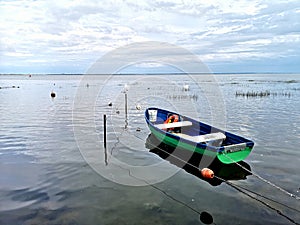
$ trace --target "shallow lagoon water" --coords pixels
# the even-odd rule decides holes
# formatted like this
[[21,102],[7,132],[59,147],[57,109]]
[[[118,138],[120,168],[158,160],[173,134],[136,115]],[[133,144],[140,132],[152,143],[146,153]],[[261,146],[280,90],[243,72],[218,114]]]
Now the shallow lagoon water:
[[[222,95],[219,101],[220,109],[213,108],[210,99],[216,95],[216,90],[204,88],[210,85],[210,79],[203,75],[183,76],[185,75],[126,76],[118,75],[108,80],[105,76],[82,83],[82,76],[60,75],[35,75],[31,77],[16,75],[0,75],[0,112],[1,118],[0,137],[0,224],[194,224],[206,224],[199,219],[202,212],[209,213],[215,224],[294,224],[300,222],[299,201],[289,196],[249,174],[246,179],[232,180],[233,184],[246,188],[284,204],[289,207],[255,196],[273,208],[271,208],[223,183],[215,186],[193,175],[150,152],[145,146],[149,132],[143,117],[145,107],[154,105],[160,107],[178,110],[182,113],[216,126],[224,126],[228,131],[239,134],[253,140],[256,144],[249,157],[245,160],[253,172],[296,195],[300,195],[299,161],[300,127],[300,76],[293,74],[220,74],[215,76],[218,90]],[[99,143],[102,147],[103,125],[102,117],[104,113],[108,115],[108,168],[113,158],[130,165],[143,166],[160,164],[168,171],[174,171],[174,175],[158,183],[142,186],[121,185],[116,176],[115,181],[102,176],[90,166],[84,158],[74,135],[74,102],[79,89],[84,91],[82,97],[87,98],[92,91],[97,91],[96,101],[92,101],[94,109],[94,131],[99,137]],[[236,92],[248,91],[269,91],[276,94],[264,97],[249,97],[237,96]],[[78,108],[76,116],[83,129],[89,125],[87,107]],[[125,123],[124,102],[124,85],[128,85],[128,124]],[[125,180],[129,174],[120,168],[112,171]],[[85,144],[92,153],[103,154],[88,142],[88,137]],[[93,162],[105,165],[103,159],[94,157]],[[213,116],[223,112],[221,121]],[[52,90],[58,95],[54,98],[49,97]],[[189,85],[188,92],[181,89],[185,85]],[[84,99],[88,106],[90,99]],[[141,110],[137,110],[137,105],[141,106]]]

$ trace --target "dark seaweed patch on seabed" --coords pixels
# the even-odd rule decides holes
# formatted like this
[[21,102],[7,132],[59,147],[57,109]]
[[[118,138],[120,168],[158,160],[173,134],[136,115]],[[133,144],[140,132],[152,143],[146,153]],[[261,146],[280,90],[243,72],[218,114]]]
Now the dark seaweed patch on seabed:
[[40,192],[39,190],[31,191],[28,189],[22,189],[20,190],[15,190],[8,193],[8,196],[11,196],[11,199],[15,201],[23,202],[30,201],[35,201],[39,203],[42,202],[50,200],[48,194],[44,192]]

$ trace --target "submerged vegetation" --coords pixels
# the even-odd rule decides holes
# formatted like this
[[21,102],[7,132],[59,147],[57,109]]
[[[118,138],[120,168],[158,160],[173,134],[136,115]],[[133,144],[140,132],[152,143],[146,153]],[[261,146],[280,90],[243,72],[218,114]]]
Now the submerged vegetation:
[[190,99],[196,101],[198,100],[198,95],[196,94],[182,95],[184,94],[175,94],[171,95],[167,95],[167,99],[178,100],[185,100]]
[[0,89],[4,89],[15,88],[21,88],[18,86],[16,86],[12,85],[14,86],[9,86],[1,87],[0,85]]
[[268,90],[264,91],[249,91],[245,92],[237,91],[235,95],[237,96],[235,97],[262,97],[276,97],[278,96],[291,97],[291,93],[289,92],[272,92]]
[[[266,89],[264,90],[258,90],[260,89],[252,90],[240,90],[242,91],[237,90],[235,93],[235,97],[253,98],[275,97],[285,97],[289,98],[294,95],[293,91],[297,91],[300,90],[300,88],[294,86],[300,82],[299,80],[292,79],[288,80],[272,80],[256,80],[250,79],[246,81],[252,83],[250,84],[255,84],[260,85],[263,83],[273,84],[276,85],[279,83],[290,85],[291,84],[292,86],[287,87],[281,90],[274,91]],[[244,87],[251,87],[246,82],[243,86]],[[234,84],[242,84],[240,83],[231,83]]]
[[298,83],[298,81],[294,80],[287,80],[289,81],[285,81],[285,83]]

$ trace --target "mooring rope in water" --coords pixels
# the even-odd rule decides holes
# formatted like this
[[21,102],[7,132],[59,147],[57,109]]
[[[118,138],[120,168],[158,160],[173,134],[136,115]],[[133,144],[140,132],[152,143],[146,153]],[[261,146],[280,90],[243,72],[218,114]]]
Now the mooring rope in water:
[[[257,201],[264,205],[270,209],[273,210],[279,215],[285,218],[295,225],[300,225],[300,224],[288,216],[283,213],[278,209],[277,209],[269,204],[253,196],[246,192],[247,191],[251,193],[266,199],[272,202],[280,205],[295,211],[299,212],[300,211],[284,204],[255,192],[247,189],[231,182],[215,175],[214,177],[225,183],[231,187],[235,189],[244,194],[252,199]],[[198,170],[200,169],[196,166],[184,160],[177,156],[173,155],[161,148],[151,143],[148,143],[152,146],[169,155],[190,166]],[[239,164],[239,166],[247,172],[251,174],[253,174],[252,172],[243,166]],[[136,136],[134,136],[140,139],[142,139]],[[148,181],[143,181],[146,182]]]
[[[251,191],[238,185],[232,183],[220,177],[216,176],[215,177],[220,180],[224,182],[231,187],[235,189],[249,197],[259,202],[269,208],[277,212],[277,213],[296,225],[300,225],[299,224],[289,217],[285,215],[279,210],[267,203],[249,194],[250,193],[254,194],[261,197],[273,202],[281,205],[293,210],[295,210],[299,212],[299,210],[293,208],[272,199],[259,194],[253,191]],[[290,196],[298,200],[300,199],[297,195],[293,194],[271,182],[257,174],[249,170],[226,155],[224,155],[228,158],[234,163],[243,169],[247,172],[253,175],[259,179],[260,180],[276,188],[289,196]],[[167,193],[163,190],[150,183],[143,179],[142,179],[144,182],[163,193],[167,196],[175,201],[180,203],[186,207],[200,215],[201,218],[201,213],[195,209],[191,207],[185,203],[180,201]],[[199,170],[199,168],[195,166],[176,156],[172,155],[173,158],[174,157],[188,165]],[[157,148],[162,151],[170,155],[171,155],[171,154],[162,149],[157,146],[153,145],[150,143],[153,147]],[[117,138],[118,142],[116,143],[111,151],[111,155],[116,146],[119,142],[120,141],[118,135]],[[134,177],[131,173],[129,169],[123,168],[124,169],[128,170],[130,176],[141,180],[141,178]],[[128,124],[126,119],[125,130],[120,134],[123,135],[123,132],[127,130],[127,126]],[[143,139],[135,135],[134,136],[136,137],[141,140]],[[122,168],[119,164],[118,166]],[[248,191],[249,193],[245,192]]]
[[232,159],[232,158],[225,154],[224,155],[224,156],[231,160],[234,163],[243,169],[247,172],[250,173],[257,178],[266,183],[274,187],[284,193],[291,197],[295,198],[296,200],[300,200],[300,197],[282,188],[268,180],[253,172],[249,170],[245,167]]
[[[162,189],[155,185],[150,183],[146,180],[139,177],[134,176],[131,172],[130,169],[122,167],[123,166],[113,163],[116,166],[120,168],[128,171],[128,175],[133,178],[143,182],[149,186],[150,186],[160,192],[164,195],[171,199],[179,204],[180,204],[189,209],[197,214],[201,217],[201,216],[203,212],[201,212],[192,207],[186,203],[177,199]],[[211,223],[214,224],[216,223]]]
[[[299,210],[295,209],[277,201],[259,194],[255,192],[239,186],[220,177],[216,176],[215,177],[215,178],[220,180],[220,181],[224,182],[231,187],[239,191],[252,199],[257,201],[264,205],[270,209],[273,210],[279,215],[285,218],[295,225],[300,225],[291,218],[284,214],[278,209],[277,209],[269,204],[253,196],[246,192],[247,190],[251,193],[283,206],[296,211],[299,212]],[[289,192],[267,180],[249,170],[243,166],[233,160],[227,156],[225,157],[227,157],[234,163],[243,169],[247,172],[253,175],[263,181],[275,187],[288,195],[293,197],[298,200],[300,198],[299,197]],[[124,169],[128,170],[129,176],[141,180],[147,184],[160,191],[170,198],[179,203],[185,206],[200,215],[201,213],[195,209],[191,207],[185,203],[180,201],[159,188],[143,179],[136,177],[132,175],[129,169],[124,168],[119,165],[118,166]],[[173,155],[161,148],[151,143],[148,143],[152,146],[167,154],[192,167],[198,170],[200,169],[196,166],[184,160],[177,156]],[[119,143],[119,137],[117,137],[118,141],[114,146],[113,149],[117,147],[115,146]],[[142,141],[143,139],[135,135],[134,136]],[[124,129],[121,134],[122,136],[124,133],[127,129]]]
[[235,186],[240,187],[238,188],[242,189],[248,192],[258,196],[262,198],[264,198],[279,205],[283,206],[291,210],[293,210],[299,213],[300,213],[300,210],[293,208],[283,203],[282,203],[270,198],[256,192],[244,187],[237,185]]
[[[120,168],[128,171],[129,176],[133,178],[141,181],[146,183],[146,184],[159,191],[169,198],[178,203],[182,205],[187,208],[188,208],[197,214],[201,217],[201,215],[204,213],[199,211],[190,206],[186,203],[177,199],[169,194],[165,191],[158,187],[153,184],[150,183],[146,180],[139,177],[134,176],[131,172],[130,169],[122,167],[123,166],[113,163],[114,165],[119,167]],[[117,141],[114,145],[111,150],[111,154],[112,154],[114,149],[116,149],[117,146],[120,142],[120,140],[118,136],[115,137],[117,137]],[[126,129],[124,129],[121,133],[120,137],[122,134],[123,136],[124,131],[126,131]],[[141,140],[143,140],[139,137],[135,136],[136,137]],[[154,148],[155,146],[151,144]],[[216,223],[212,223],[210,224],[214,224]]]
[[[168,193],[164,190],[155,185],[150,183],[146,180],[139,177],[134,176],[131,172],[130,169],[122,167],[123,166],[119,165],[113,163],[114,165],[119,167],[120,168],[128,171],[129,176],[140,181],[144,182],[148,185],[160,192],[172,200],[180,204],[194,212],[200,216],[200,221],[205,224],[210,224],[217,225],[214,221],[213,223],[213,218],[210,214],[205,211],[203,211],[201,212],[196,209],[192,207],[186,203],[174,197]],[[297,223],[296,225],[298,225]]]
[[[295,220],[284,214],[278,209],[277,209],[269,204],[251,195],[245,191],[244,190],[245,190],[249,191],[248,190],[232,183],[222,178],[215,176],[216,178],[221,180],[227,184],[228,185],[235,189],[244,194],[252,199],[253,199],[259,202],[269,208],[275,211],[281,216],[285,218],[291,222],[292,223],[296,225],[300,225],[300,224],[295,221]],[[258,194],[250,190],[250,192],[255,194],[256,195]],[[285,204],[279,203],[280,204],[287,207]],[[294,209],[290,207],[287,208],[289,208],[298,211],[297,209]],[[265,197],[263,196],[259,195],[261,196],[259,197]],[[274,202],[273,200],[269,199],[270,200]],[[241,189],[245,189],[243,190]],[[278,203],[277,201],[276,203]]]
[[[248,169],[237,162],[236,162],[231,158],[226,155],[226,157],[232,161],[234,163],[243,169],[247,172],[251,174],[265,182],[273,186],[287,194],[289,196],[293,197],[297,200],[299,200],[300,198],[294,194],[293,194],[278,186],[269,181]],[[173,155],[171,156],[186,164],[198,170],[200,169],[194,165],[191,164],[177,156]],[[284,204],[272,199],[261,195],[257,193],[253,192],[253,193],[255,193],[257,195],[267,199],[276,203],[287,207],[289,208],[291,207],[287,206]],[[171,155],[170,153],[159,147],[151,143],[148,143],[153,147],[154,147],[167,154]],[[135,137],[141,140],[142,140],[141,138],[135,135]],[[290,208],[294,210],[295,210],[299,212],[300,211],[293,208]],[[238,187],[246,190],[248,189],[241,187],[240,187]],[[249,192],[252,192],[252,191],[249,190]],[[218,178],[217,176],[216,178]]]
[[[268,199],[268,200],[286,207],[288,208],[299,212],[299,210],[293,208],[274,200],[270,198],[268,198],[255,192],[249,190],[245,188],[235,184],[229,181],[215,175],[214,177],[225,183],[236,190],[249,197],[254,200],[258,201],[259,202],[268,208],[275,211],[277,214],[285,218],[295,225],[300,225],[299,223],[298,223],[293,219],[283,213],[279,210],[267,203],[262,200],[255,197],[248,193],[247,192],[247,191],[260,197]],[[204,213],[200,212],[187,204],[187,203],[181,201],[172,196],[165,191],[158,187],[153,184],[150,183],[146,180],[139,177],[134,176],[131,172],[130,169],[125,168],[119,165],[115,165],[123,169],[128,171],[129,176],[144,182],[155,189],[159,191],[165,195],[169,198],[184,206],[188,208],[196,213],[201,216],[201,213]],[[189,163],[182,159],[176,156],[172,155],[175,158],[198,170],[200,169],[194,165]],[[170,155],[168,152],[158,147],[151,144],[153,146],[166,153]]]

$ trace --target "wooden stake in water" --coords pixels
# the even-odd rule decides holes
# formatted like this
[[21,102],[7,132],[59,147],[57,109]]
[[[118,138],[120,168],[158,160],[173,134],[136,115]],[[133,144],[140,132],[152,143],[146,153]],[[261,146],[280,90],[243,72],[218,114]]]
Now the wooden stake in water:
[[127,93],[125,90],[125,130],[127,128],[128,124],[128,108],[127,97]]
[[107,144],[106,146],[107,138],[107,129],[106,124],[107,120],[106,115],[105,113],[103,117],[104,133],[104,148],[105,160],[105,164],[108,165],[107,158]]

